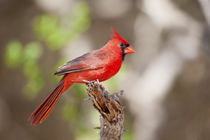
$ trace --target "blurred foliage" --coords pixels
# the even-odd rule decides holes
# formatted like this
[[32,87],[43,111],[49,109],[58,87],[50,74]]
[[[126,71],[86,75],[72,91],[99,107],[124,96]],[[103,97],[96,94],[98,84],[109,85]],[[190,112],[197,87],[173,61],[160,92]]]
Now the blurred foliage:
[[24,90],[25,92],[23,93],[27,93],[28,97],[33,97],[43,88],[44,84],[44,80],[41,74],[41,72],[40,68],[38,64],[38,61],[42,53],[42,49],[41,44],[37,42],[33,42],[29,43],[24,47],[19,41],[15,40],[9,42],[6,48],[5,60],[6,64],[9,68],[16,68],[20,66],[23,68],[24,75],[27,77],[28,77],[28,83],[25,85]]
[[42,48],[40,43],[36,42],[32,42],[30,43],[29,43],[25,46],[24,55],[25,53],[24,57],[24,61],[27,62],[32,62],[37,61],[40,57],[42,53]]
[[[83,2],[79,2],[76,6],[73,12],[68,15],[63,17],[59,17],[51,14],[45,14],[36,17],[33,23],[33,26],[35,34],[38,39],[37,41],[31,42],[23,46],[18,40],[13,40],[8,43],[5,55],[5,61],[6,65],[10,68],[16,68],[20,65],[23,69],[24,74],[28,80],[24,88],[24,92],[28,97],[33,98],[41,91],[44,86],[45,81],[42,74],[41,68],[39,64],[40,57],[42,56],[43,48],[44,46],[40,42],[44,42],[49,49],[53,51],[59,49],[71,41],[75,39],[79,35],[84,32],[89,28],[90,24],[90,10],[87,4]],[[62,62],[67,59],[61,59],[56,66]],[[59,78],[55,77],[54,79],[58,82]]]
[[74,88],[75,93],[80,93],[75,95],[77,96],[77,97],[81,99],[83,99],[88,96],[85,94],[86,92],[86,85],[84,84],[76,84],[75,83]]
[[20,64],[21,66],[23,53],[23,48],[22,44],[18,41],[17,40],[13,40],[11,41],[7,44],[6,49],[5,61],[7,66],[11,68],[15,68],[19,66]]
[[88,29],[90,25],[90,18],[89,16],[90,12],[89,8],[86,4],[82,2],[77,5],[75,11],[61,20],[58,19],[60,18],[54,15],[48,14],[47,14],[40,16],[35,19],[34,26],[34,30],[38,38],[42,41],[46,42],[47,46],[52,50],[56,50],[61,48],[64,45],[70,41],[74,40],[77,36]]
[[25,94],[32,98],[36,96],[36,95],[44,86],[44,79],[41,73],[41,70],[38,64],[38,61],[42,53],[42,48],[40,43],[36,42],[31,42],[26,45],[24,51],[24,62],[23,69],[24,75],[28,78],[28,82],[24,88]]
[[78,107],[74,104],[75,105],[70,104],[69,105],[66,101],[62,108],[62,111],[64,119],[68,121],[75,122],[76,122],[79,116],[79,111]]
[[130,130],[129,132],[125,132],[123,135],[123,139],[126,140],[133,140],[134,139],[133,136],[133,132],[132,134]]

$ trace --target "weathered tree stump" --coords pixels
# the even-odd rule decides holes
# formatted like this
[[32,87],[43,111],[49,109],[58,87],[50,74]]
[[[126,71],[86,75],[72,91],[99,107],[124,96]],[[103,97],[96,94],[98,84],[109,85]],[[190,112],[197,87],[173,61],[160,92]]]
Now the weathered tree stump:
[[122,93],[122,91],[119,91],[121,92],[110,95],[105,89],[98,81],[86,81],[88,84],[87,91],[89,96],[93,103],[93,106],[99,111],[100,115],[100,139],[103,140],[121,140],[123,139],[124,125],[123,127],[124,121],[124,115],[123,108],[119,102],[119,97]]

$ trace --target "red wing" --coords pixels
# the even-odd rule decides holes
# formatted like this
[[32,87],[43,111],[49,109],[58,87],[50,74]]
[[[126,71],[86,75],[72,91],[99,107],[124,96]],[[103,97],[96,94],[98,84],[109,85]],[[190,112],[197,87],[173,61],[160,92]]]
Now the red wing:
[[72,59],[74,60],[68,62],[59,68],[54,74],[57,75],[63,75],[69,73],[85,71],[90,70],[94,70],[99,69],[103,67],[102,63],[101,58],[102,57],[106,55],[105,54],[104,52],[102,56],[101,56],[101,52],[100,55],[97,51],[90,53],[87,53],[75,59]]

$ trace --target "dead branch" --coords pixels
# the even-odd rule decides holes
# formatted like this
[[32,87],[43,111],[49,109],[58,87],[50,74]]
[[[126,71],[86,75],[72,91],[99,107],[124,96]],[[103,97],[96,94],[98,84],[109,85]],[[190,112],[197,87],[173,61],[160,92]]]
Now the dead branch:
[[110,95],[98,81],[88,81],[88,85],[87,90],[89,96],[93,103],[93,105],[99,112],[101,114],[100,119],[100,125],[101,123],[100,130],[100,139],[103,140],[122,140],[123,138],[122,134],[123,134],[124,129],[123,125],[124,121],[124,117],[123,108],[120,104],[119,101],[119,96],[122,92],[121,90],[120,94],[116,93],[117,94]]

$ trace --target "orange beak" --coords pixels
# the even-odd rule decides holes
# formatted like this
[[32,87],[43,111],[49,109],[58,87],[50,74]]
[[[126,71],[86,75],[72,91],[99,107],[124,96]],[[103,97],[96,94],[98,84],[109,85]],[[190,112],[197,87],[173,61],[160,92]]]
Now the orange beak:
[[135,51],[132,46],[128,46],[130,47],[125,48],[124,53],[127,54],[135,53]]

